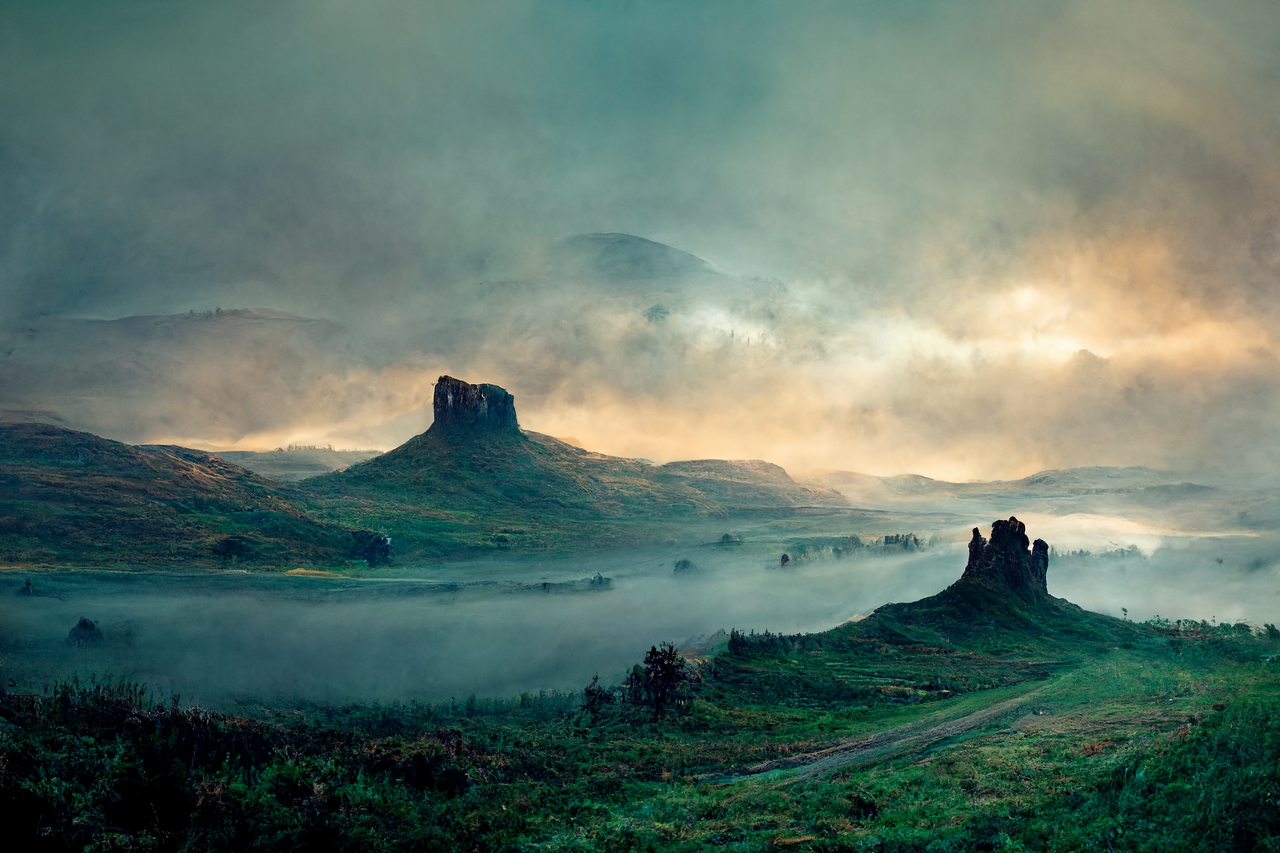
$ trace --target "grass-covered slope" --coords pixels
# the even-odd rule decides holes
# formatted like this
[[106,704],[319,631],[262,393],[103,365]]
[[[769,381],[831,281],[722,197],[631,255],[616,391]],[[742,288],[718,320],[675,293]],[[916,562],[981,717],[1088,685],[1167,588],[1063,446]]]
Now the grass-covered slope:
[[762,462],[694,461],[661,466],[589,452],[549,437],[519,430],[512,397],[502,388],[440,377],[433,427],[390,452],[290,487],[253,474],[219,456],[178,447],[133,447],[85,433],[39,424],[6,424],[0,431],[0,562],[18,565],[197,565],[233,561],[252,569],[291,565],[334,565],[367,556],[372,537],[393,536],[392,556],[407,561],[499,550],[537,550],[587,546],[600,548],[673,537],[688,520],[728,517],[738,512],[789,512],[801,507],[845,505],[839,493],[798,485],[779,467]]
[[519,434],[463,440],[446,439],[429,430],[392,451],[342,471],[307,481],[307,489],[320,493],[347,492],[366,496],[391,495],[413,503],[432,503],[455,510],[490,511],[508,509],[530,514],[570,515],[610,519],[697,514],[723,514],[737,508],[782,507],[839,502],[836,494],[798,485],[781,468],[764,463],[709,460],[655,466],[645,462],[593,453],[548,437]]
[[496,434],[463,435],[433,427],[394,450],[342,471],[306,480],[299,487],[315,497],[311,504],[324,518],[394,532],[397,556],[443,555],[464,550],[559,547],[573,544],[616,545],[653,536],[669,525],[691,519],[728,517],[739,511],[791,510],[803,506],[843,504],[838,494],[797,484],[779,467],[757,462],[728,462],[713,460],[656,466],[645,462],[593,453],[546,436],[510,430]]
[[357,555],[364,538],[358,532],[311,519],[288,499],[280,487],[210,454],[178,447],[135,447],[81,432],[40,424],[0,424],[0,563],[28,565],[148,565],[169,567],[237,564],[248,568],[342,564]]

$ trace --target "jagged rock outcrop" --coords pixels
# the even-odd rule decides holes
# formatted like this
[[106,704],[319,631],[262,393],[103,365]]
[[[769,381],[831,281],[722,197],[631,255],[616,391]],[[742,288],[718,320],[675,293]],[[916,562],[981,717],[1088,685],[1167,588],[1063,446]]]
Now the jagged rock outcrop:
[[435,386],[433,405],[435,418],[429,434],[438,438],[471,438],[518,437],[520,433],[516,415],[513,396],[501,387],[490,384],[473,385],[446,375],[440,377]]
[[1047,575],[1049,548],[1047,543],[1039,539],[1030,544],[1023,523],[1013,518],[993,522],[990,541],[982,537],[979,528],[973,528],[973,537],[969,544],[969,560],[961,580],[1008,591],[1029,602],[1048,598]]

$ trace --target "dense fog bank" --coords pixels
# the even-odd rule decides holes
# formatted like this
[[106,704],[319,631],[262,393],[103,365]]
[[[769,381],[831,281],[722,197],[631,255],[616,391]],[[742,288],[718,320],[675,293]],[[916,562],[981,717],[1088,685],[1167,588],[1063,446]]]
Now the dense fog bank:
[[[595,675],[616,678],[654,644],[668,639],[689,646],[721,629],[812,631],[826,629],[889,600],[904,600],[933,592],[959,575],[957,554],[933,552],[890,558],[813,561],[782,571],[759,555],[704,549],[686,551],[565,560],[533,567],[523,562],[484,565],[485,582],[458,582],[444,569],[441,580],[346,580],[238,575],[175,577],[90,574],[9,574],[0,588],[0,632],[6,677],[38,690],[47,679],[76,673],[143,681],[202,703],[224,704],[238,700],[460,699],[471,694],[505,696],[542,689],[578,689]],[[95,621],[105,633],[100,647],[71,648],[64,639],[81,616]],[[598,574],[612,579],[608,589],[556,584]],[[673,563],[688,558],[696,569],[676,574]],[[21,594],[28,578],[34,594]]]
[[[0,646],[5,676],[18,689],[42,689],[51,679],[73,675],[131,679],[180,694],[188,701],[224,707],[261,701],[461,700],[470,695],[510,697],[524,691],[579,689],[596,674],[615,680],[653,644],[670,639],[693,651],[718,630],[821,631],[890,601],[910,601],[937,592],[957,578],[964,566],[963,542],[938,536],[923,552],[842,558],[820,551],[780,569],[775,546],[675,548],[543,561],[517,559],[385,572],[386,577],[361,580],[228,574],[194,576],[93,573],[10,573],[0,578]],[[1050,564],[1049,591],[1090,609],[1138,620],[1153,616],[1263,622],[1280,621],[1280,588],[1274,536],[1223,536],[1164,541],[1150,550],[1058,551]],[[77,649],[64,641],[80,617],[95,621],[103,632],[103,642]],[[611,582],[594,586],[583,581],[598,574]]]

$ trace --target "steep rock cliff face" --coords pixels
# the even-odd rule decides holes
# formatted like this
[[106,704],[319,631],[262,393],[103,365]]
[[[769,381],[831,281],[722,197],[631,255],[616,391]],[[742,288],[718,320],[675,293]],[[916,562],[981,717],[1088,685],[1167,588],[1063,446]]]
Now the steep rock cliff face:
[[464,438],[516,437],[520,435],[514,404],[514,397],[503,388],[490,384],[472,384],[446,375],[440,377],[436,383],[433,402],[434,421],[429,433],[438,438]]
[[1047,578],[1049,545],[1039,538],[1030,544],[1023,524],[1015,516],[1007,520],[993,522],[990,541],[982,537],[979,528],[973,528],[973,537],[969,544],[969,559],[961,581],[976,583],[999,590],[1006,590],[1029,602],[1048,597]]

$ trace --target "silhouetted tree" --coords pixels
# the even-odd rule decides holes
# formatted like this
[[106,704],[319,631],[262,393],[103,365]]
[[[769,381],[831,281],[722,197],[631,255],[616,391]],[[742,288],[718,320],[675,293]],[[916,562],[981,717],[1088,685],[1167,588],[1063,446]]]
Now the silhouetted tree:
[[653,720],[657,721],[669,706],[687,704],[692,698],[691,685],[698,677],[673,644],[665,642],[659,646],[651,647],[644,660],[643,669],[638,666],[634,668],[626,686],[629,699],[649,704],[653,710]]

